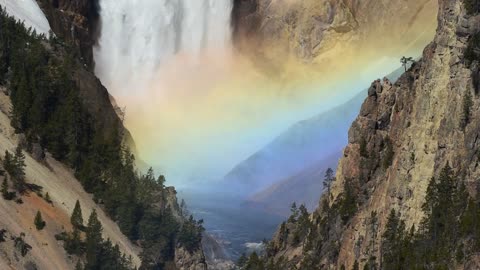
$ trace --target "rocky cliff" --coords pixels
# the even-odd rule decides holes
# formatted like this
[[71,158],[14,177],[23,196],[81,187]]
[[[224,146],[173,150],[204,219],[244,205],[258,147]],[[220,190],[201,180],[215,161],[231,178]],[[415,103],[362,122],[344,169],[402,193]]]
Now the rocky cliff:
[[[357,261],[362,268],[371,258],[380,258],[382,235],[390,212],[393,208],[405,222],[406,228],[419,227],[424,217],[424,206],[428,187],[432,177],[438,177],[442,168],[449,164],[458,178],[464,181],[470,194],[475,194],[475,184],[480,175],[479,162],[480,101],[478,97],[478,46],[476,42],[480,28],[480,18],[475,7],[467,11],[462,0],[439,0],[438,28],[433,42],[425,48],[422,58],[417,62],[394,84],[386,80],[377,80],[373,82],[359,114],[349,131],[349,142],[339,163],[335,181],[330,194],[322,197],[321,204],[310,218],[316,228],[325,227],[334,228],[323,234],[322,243],[317,246],[317,253],[313,254],[288,233],[297,229],[292,223],[283,224],[271,243],[269,257],[290,267],[303,265],[314,257],[318,258],[315,264],[318,269],[352,269]],[[337,217],[332,216],[332,210],[347,193],[357,198],[346,210],[343,222]],[[474,263],[478,254],[472,254],[457,268],[478,269],[479,265]]]
[[71,1],[65,0],[36,0],[44,12],[49,22],[51,28],[54,33],[63,40],[74,45],[78,49],[83,60],[88,66],[90,70],[93,70],[94,63],[93,54],[93,46],[96,42],[98,33],[97,28],[99,21],[98,4],[98,0],[75,0]]
[[[197,249],[194,251],[190,251],[178,244],[177,244],[175,248],[175,252],[174,261],[176,269],[181,270],[207,270],[207,264],[205,256],[202,248]],[[177,197],[176,195],[177,193],[174,187],[168,187],[160,197],[164,196],[165,200],[158,198],[156,202],[158,209],[163,209],[167,208],[171,209],[174,216],[181,225],[186,221],[187,217],[187,210],[182,208],[178,203]]]
[[405,41],[411,42],[419,39],[432,38],[424,32],[431,31],[429,25],[434,21],[436,6],[436,0],[409,0],[405,1],[385,0],[380,1],[374,0],[363,1],[351,0],[346,1],[340,0],[286,0],[235,0],[234,5],[232,20],[236,45],[244,51],[255,52],[271,60],[275,59],[281,55],[291,54],[304,61],[313,61],[339,51],[344,51],[352,46],[375,46],[379,49],[388,50]]

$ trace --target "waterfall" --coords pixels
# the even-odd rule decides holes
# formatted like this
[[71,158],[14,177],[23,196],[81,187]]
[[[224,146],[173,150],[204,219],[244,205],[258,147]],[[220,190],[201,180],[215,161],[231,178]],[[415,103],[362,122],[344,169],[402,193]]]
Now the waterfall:
[[94,51],[96,66],[96,73],[113,94],[124,94],[129,91],[139,91],[153,79],[157,70],[168,62],[171,58],[180,53],[195,56],[206,50],[215,51],[227,50],[230,46],[231,35],[230,18],[233,0],[143,0],[139,1],[123,0],[100,0],[101,34],[97,46]]

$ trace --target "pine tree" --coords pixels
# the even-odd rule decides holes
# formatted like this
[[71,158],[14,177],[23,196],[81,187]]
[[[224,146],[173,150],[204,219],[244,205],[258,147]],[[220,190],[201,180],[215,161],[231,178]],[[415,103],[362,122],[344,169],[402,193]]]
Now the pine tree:
[[423,208],[425,215],[422,225],[422,233],[421,238],[424,238],[425,252],[423,255],[427,260],[434,261],[436,266],[445,265],[450,265],[452,257],[450,252],[455,249],[457,238],[457,233],[460,228],[458,222],[459,210],[456,205],[459,205],[456,198],[458,193],[457,184],[457,180],[451,167],[447,164],[440,173],[438,180],[433,177],[427,189],[426,199]]
[[467,12],[468,15],[473,15],[477,14],[480,10],[480,1],[478,0],[463,0],[463,3]]
[[12,200],[16,197],[16,193],[14,192],[9,192],[8,189],[8,179],[6,174],[2,183],[1,190],[2,197],[6,200]]
[[97,269],[100,265],[100,259],[98,256],[98,251],[101,249],[103,241],[102,234],[102,226],[98,218],[96,212],[94,208],[89,218],[88,223],[86,230],[86,259],[87,261],[85,267],[87,269]]
[[202,234],[204,230],[203,225],[203,220],[195,221],[192,214],[189,219],[184,222],[178,234],[178,242],[190,252],[197,250],[201,245]]
[[79,261],[81,260],[78,260],[76,266],[75,265],[75,270],[84,270],[84,269],[81,262]]
[[292,223],[296,222],[298,217],[299,213],[297,206],[295,202],[293,202],[291,206],[291,215],[288,220],[288,221]]
[[352,270],[359,270],[360,266],[359,268],[359,264],[357,260],[355,260]]
[[471,112],[473,104],[472,95],[470,91],[470,90],[467,89],[463,99],[463,115],[461,125],[462,129],[463,128],[470,122],[471,118]]
[[9,192],[8,191],[8,186],[7,177],[4,177],[1,187],[1,193],[4,199],[5,198],[7,197]]
[[393,208],[388,217],[386,226],[384,232],[382,236],[382,259],[383,265],[381,266],[385,269],[402,269],[401,264],[404,260],[402,247],[403,248],[405,244],[405,226],[403,220],[402,222]]
[[181,202],[180,207],[181,215],[185,218],[187,218],[189,214],[189,212],[188,208],[184,199],[182,199]]
[[45,201],[51,204],[52,204],[52,201],[48,192],[47,192],[45,196]]
[[37,230],[41,230],[46,226],[46,222],[44,221],[40,212],[41,211],[37,211],[34,221],[34,223],[36,227]]
[[264,270],[265,268],[263,261],[261,259],[256,252],[253,252],[250,256],[248,261],[245,267],[245,269],[250,270]]
[[13,158],[12,154],[7,150],[6,149],[3,162],[3,166],[6,171],[10,174],[12,174],[14,169],[14,165]]
[[160,175],[157,180],[158,186],[159,184],[160,189],[164,189],[165,188],[165,184],[166,180],[164,176],[162,175]]
[[370,225],[369,223],[370,231],[369,233],[370,237],[370,241],[368,251],[370,253],[369,264],[369,269],[371,270],[378,269],[376,260],[377,259],[375,255],[377,251],[376,242],[377,238],[378,226],[378,218],[376,210],[371,212],[370,221]]
[[308,211],[304,204],[302,204],[299,208],[298,212],[300,213],[298,215],[297,226],[294,233],[294,239],[296,243],[295,244],[299,243],[304,240],[307,236],[309,232],[309,230],[312,224],[311,224]]
[[237,266],[239,266],[241,268],[246,265],[247,261],[248,263],[248,258],[245,253],[242,253],[242,255],[240,257],[237,261]]
[[24,177],[24,168],[26,167],[25,162],[25,155],[23,154],[23,150],[21,146],[22,145],[18,145],[15,150],[14,163],[15,165],[20,171],[17,176],[20,177]]
[[400,61],[405,70],[406,73],[407,71],[408,63],[411,62],[413,63],[414,61],[412,57],[407,57],[403,56]]
[[344,191],[340,199],[341,199],[340,203],[340,207],[339,212],[340,210],[341,219],[345,225],[356,212],[357,210],[357,199],[355,191],[353,185],[352,180],[348,179],[345,180]]
[[79,255],[81,255],[83,251],[82,248],[82,243],[80,235],[80,231],[78,228],[74,228],[72,232],[67,238],[64,244],[65,250],[66,250],[68,254]]
[[330,196],[330,191],[332,183],[335,181],[335,176],[333,170],[330,168],[329,167],[326,171],[324,180],[323,185],[324,189],[328,190],[327,191],[327,200]]
[[77,200],[73,211],[71,217],[70,221],[74,228],[82,229],[83,227],[83,219],[81,207],[79,201],[80,200]]
[[29,88],[28,83],[26,72],[24,69],[19,75],[20,79],[18,80],[18,84],[14,85],[12,91],[11,100],[14,105],[12,111],[11,122],[16,131],[24,131],[27,127],[27,119],[28,111],[31,105],[30,102],[32,95]]
[[11,154],[7,150],[5,154],[4,165],[5,170],[7,170],[12,178],[16,190],[22,193],[25,191],[25,156],[22,151],[21,145],[18,145],[16,149],[15,154],[12,158]]

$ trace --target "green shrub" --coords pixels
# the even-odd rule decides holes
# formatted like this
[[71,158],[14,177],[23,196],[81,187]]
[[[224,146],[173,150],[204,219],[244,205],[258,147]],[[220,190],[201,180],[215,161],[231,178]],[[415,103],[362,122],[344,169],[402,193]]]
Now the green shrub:
[[66,232],[65,231],[57,234],[55,234],[55,239],[58,241],[64,241],[66,240],[68,236]]
[[19,251],[23,258],[24,257],[28,254],[27,253],[32,249],[32,246],[27,243],[26,243],[24,239],[25,235],[24,233],[21,233],[20,237],[15,237],[14,241],[16,249]]
[[203,222],[202,220],[198,221],[194,221],[193,216],[190,216],[189,220],[185,221],[179,233],[179,243],[184,247],[190,252],[193,252],[199,249],[201,245],[202,234],[204,230],[203,225],[202,227]]
[[1,243],[6,241],[6,232],[8,232],[4,229],[0,229],[0,243]]
[[53,202],[50,197],[49,193],[47,192],[44,198],[47,203],[52,204],[53,204]]
[[425,214],[417,231],[414,225],[407,231],[405,223],[400,217],[400,213],[397,213],[392,209],[387,221],[382,237],[381,252],[384,269],[425,269],[426,264],[431,269],[454,269],[456,265],[463,264],[470,254],[477,254],[480,249],[480,245],[475,245],[480,234],[480,202],[479,197],[473,199],[469,196],[463,181],[457,178],[454,172],[447,164],[441,171],[438,177],[433,177],[428,186],[424,203],[422,208]]
[[464,5],[467,12],[467,14],[472,15],[477,14],[479,11],[480,13],[480,1],[478,0],[463,0]]
[[40,212],[41,211],[37,211],[37,213],[34,220],[34,223],[37,230],[41,230],[46,226],[46,222],[44,221]]
[[464,128],[466,127],[471,120],[471,114],[473,103],[472,95],[471,94],[469,90],[467,90],[464,96],[463,101],[463,115],[461,121],[461,127]]
[[472,62],[477,60],[478,61],[480,57],[479,53],[480,47],[480,33],[475,34],[469,38],[467,47],[464,54],[465,59],[470,62],[466,64],[469,64]]
[[1,191],[2,197],[6,200],[11,200],[15,199],[16,195],[16,193],[14,192],[9,192],[8,187],[7,177],[5,175],[5,177],[2,183],[1,187]]

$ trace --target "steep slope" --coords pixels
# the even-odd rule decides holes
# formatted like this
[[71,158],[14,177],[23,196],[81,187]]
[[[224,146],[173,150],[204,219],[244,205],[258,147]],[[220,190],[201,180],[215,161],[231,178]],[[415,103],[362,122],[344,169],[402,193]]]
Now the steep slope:
[[286,178],[282,179],[263,190],[254,194],[248,198],[248,201],[263,208],[268,211],[287,217],[290,215],[290,206],[294,201],[297,205],[304,204],[310,212],[318,206],[319,198],[324,188],[323,185],[323,181],[327,168],[335,168],[341,155],[341,150],[337,153],[335,153],[325,159],[302,170],[300,172]]
[[[359,115],[349,130],[349,143],[344,151],[330,195],[322,197],[322,203],[310,219],[315,227],[309,234],[306,249],[284,231],[295,231],[299,225],[294,223],[284,224],[272,241],[268,257],[289,267],[309,265],[310,269],[329,269],[352,268],[357,261],[361,268],[368,263],[382,263],[382,242],[384,229],[392,209],[396,211],[408,229],[414,225],[418,229],[426,218],[423,205],[435,185],[435,179],[442,181],[454,175],[458,179],[454,186],[466,185],[471,197],[475,197],[475,191],[480,172],[478,168],[479,157],[480,103],[478,97],[478,34],[480,26],[477,6],[469,6],[469,16],[462,1],[439,0],[438,29],[434,40],[425,50],[421,59],[393,85],[380,81],[373,82]],[[448,257],[442,257],[451,268],[478,269],[478,250],[471,246],[466,257],[457,257],[457,265]],[[459,233],[450,243],[463,242]],[[419,237],[429,231],[428,227],[418,233]],[[454,247],[446,256],[452,256],[458,248]],[[451,166],[452,172],[443,169]],[[430,243],[432,249],[438,244]],[[460,200],[467,200],[464,195]]]
[[[103,127],[110,129],[119,124],[123,121],[118,117],[111,103],[107,89],[102,85],[100,81],[89,69],[79,68],[74,70],[73,78],[79,89],[79,93],[84,104],[91,114],[99,116],[97,119]],[[0,2],[0,6],[6,7],[7,13],[19,20],[23,21],[32,16],[32,22],[37,21],[43,22],[34,24],[33,26],[41,25],[34,28],[40,34],[49,24],[46,18],[52,20],[52,15],[48,13],[45,16],[34,1],[22,1],[19,3],[13,3],[9,0],[4,3]],[[74,9],[82,14],[90,10],[90,5],[93,5],[93,1],[82,0],[65,6]],[[53,31],[58,36],[63,37],[63,32],[71,30],[73,26],[68,23],[51,27]],[[39,4],[44,9],[50,9],[64,7],[46,1]],[[75,12],[71,11],[70,13],[57,10],[58,13],[67,14],[74,17]],[[126,132],[126,141],[133,141],[127,130]],[[80,43],[73,43],[71,48],[81,48]],[[84,18],[80,21],[84,22],[87,18]]]
[[[0,229],[4,229],[12,236],[19,237],[21,233],[25,234],[24,241],[33,248],[24,259],[17,252],[9,252],[13,247],[13,243],[0,243],[0,250],[5,251],[0,257],[0,263],[15,269],[23,269],[25,263],[31,261],[40,269],[73,269],[76,261],[69,259],[60,242],[56,240],[54,236],[71,227],[70,217],[77,199],[84,209],[83,214],[84,220],[88,220],[91,210],[95,209],[104,228],[104,237],[110,238],[112,242],[119,245],[122,252],[128,256],[132,256],[133,263],[139,268],[140,260],[138,256],[140,248],[131,243],[121,232],[119,228],[92,199],[91,195],[87,194],[73,174],[72,170],[48,155],[44,161],[37,161],[32,156],[27,154],[26,163],[26,179],[28,183],[42,187],[41,194],[49,193],[52,204],[47,203],[44,199],[39,197],[35,192],[23,197],[23,205],[0,198]],[[11,110],[11,105],[8,97],[1,91],[0,96],[0,152],[3,153],[7,150],[13,153],[15,148],[22,139],[11,126],[8,115]],[[38,209],[43,213],[47,226],[44,231],[37,231],[33,223],[33,219]],[[22,259],[13,260],[14,256]]]

